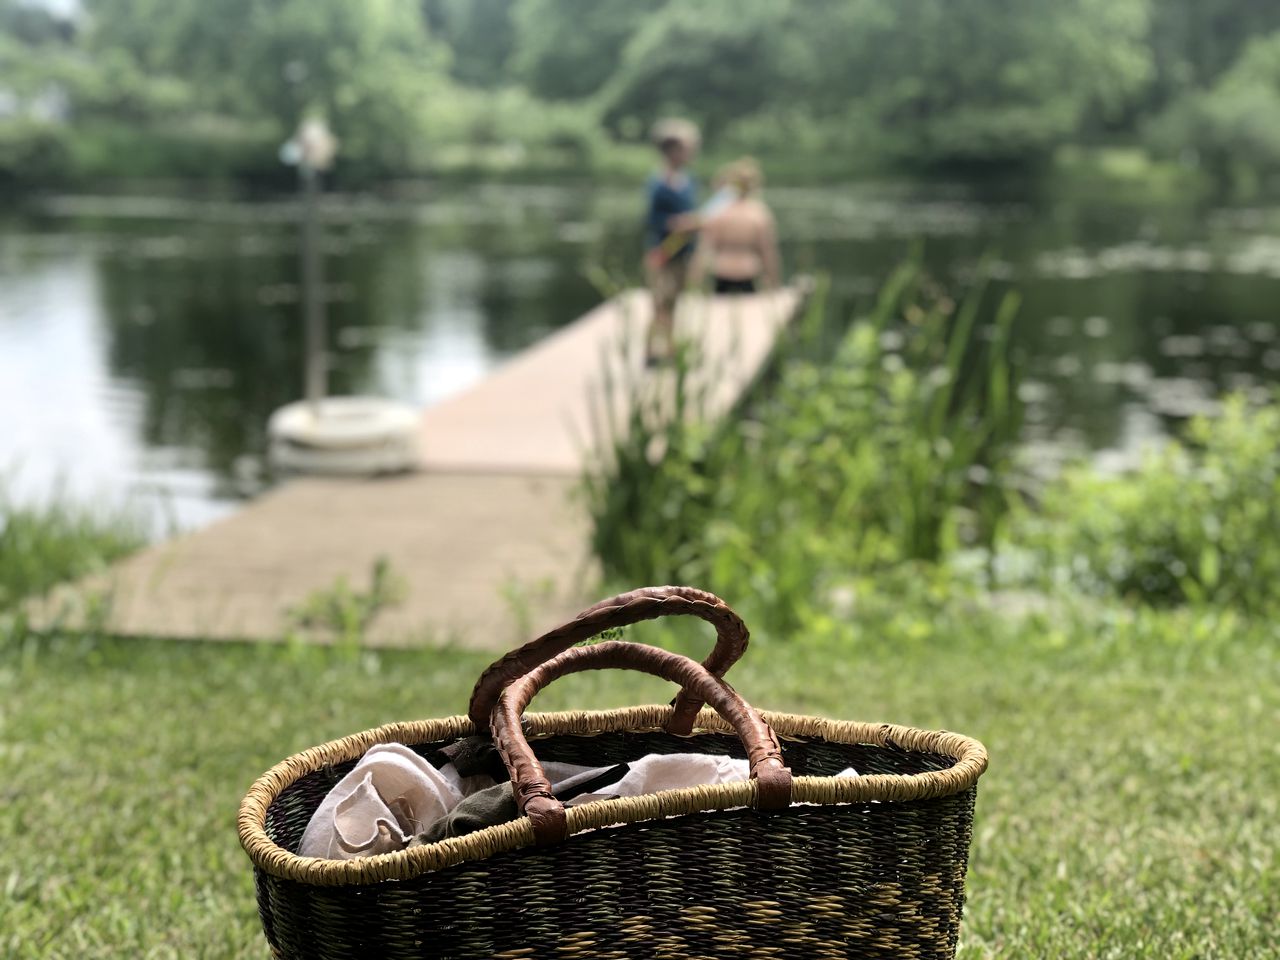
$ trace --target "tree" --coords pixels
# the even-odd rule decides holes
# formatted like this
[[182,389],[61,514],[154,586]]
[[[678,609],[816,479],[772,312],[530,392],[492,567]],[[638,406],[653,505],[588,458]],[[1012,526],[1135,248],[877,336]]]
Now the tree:
[[1118,114],[1141,89],[1150,75],[1150,57],[1145,45],[1148,0],[914,0],[909,5],[886,0],[820,0],[806,4],[797,24],[805,31],[813,65],[806,100],[818,116],[847,117],[850,128],[875,137],[899,155],[927,162],[1031,159],[1075,133],[1088,116]]
[[709,138],[714,139],[728,123],[757,111],[772,100],[788,98],[803,89],[796,82],[806,52],[789,39],[787,30],[795,20],[795,5],[787,0],[705,0],[697,5],[671,4],[641,24],[624,48],[620,64],[601,94],[605,122],[611,129],[638,132],[662,114],[677,113],[698,118]]
[[507,62],[514,48],[515,28],[512,19],[513,0],[426,0],[424,10],[431,29],[451,50],[451,74],[464,84],[484,88],[492,88],[506,85],[509,81]]
[[198,93],[203,109],[242,118],[266,118],[274,123],[281,138],[291,132],[304,112],[324,113],[340,138],[347,161],[375,171],[410,169],[421,130],[422,100],[446,89],[447,53],[429,38],[418,0],[365,0],[357,5],[341,0],[218,0],[84,0],[90,19],[89,48],[98,57],[113,52],[129,56],[146,75],[178,77]]
[[1270,0],[1161,0],[1153,5],[1150,34],[1151,49],[1156,69],[1149,106],[1158,109],[1182,94],[1209,86],[1235,63],[1250,39],[1280,31],[1280,5]]
[[651,17],[667,5],[668,0],[517,0],[513,12],[515,43],[512,65],[515,78],[527,85],[535,95],[553,100],[586,98],[601,88],[615,72],[623,49],[636,31]]
[[[1023,162],[1044,154],[1095,117],[1120,116],[1149,79],[1151,64],[1145,41],[1149,0],[855,0],[705,0],[697,4],[665,4],[641,17],[632,10],[631,34],[617,56],[608,41],[595,47],[595,60],[572,52],[599,34],[589,17],[570,32],[568,61],[584,63],[582,92],[609,76],[597,98],[605,122],[614,132],[636,133],[659,114],[677,111],[701,120],[710,138],[751,125],[758,131],[774,130],[773,149],[790,149],[797,121],[824,132],[830,151],[873,151],[927,163],[980,160]],[[516,11],[525,19],[551,2],[527,0]]]
[[69,24],[44,9],[14,0],[0,0],[0,184],[37,174],[56,177],[67,164],[66,130],[62,121],[66,105],[66,78],[76,67],[71,42],[74,36]]
[[74,31],[72,23],[48,8],[20,0],[0,0],[0,35],[20,44],[28,46],[38,46],[51,43],[66,43],[72,40]]
[[1219,183],[1245,189],[1254,187],[1258,173],[1280,165],[1280,31],[1250,41],[1236,63],[1207,90],[1180,97],[1165,114],[1153,121],[1148,140],[1158,152],[1177,156],[1193,150],[1200,162]]

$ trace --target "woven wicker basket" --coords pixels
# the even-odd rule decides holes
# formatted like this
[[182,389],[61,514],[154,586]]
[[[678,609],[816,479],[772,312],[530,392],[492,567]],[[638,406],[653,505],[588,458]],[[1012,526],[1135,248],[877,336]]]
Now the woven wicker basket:
[[[740,656],[748,641],[745,626],[720,599],[697,590],[669,587],[640,590],[604,602],[492,665],[477,685],[468,716],[391,724],[312,748],[275,766],[255,783],[239,808],[239,838],[254,864],[261,920],[276,957],[402,957],[483,960],[526,958],[770,958],[954,957],[961,916],[976,783],[988,762],[982,744],[958,734],[754,711],[718,678]],[[488,729],[506,760],[523,817],[472,834],[380,856],[343,861],[303,858],[294,854],[309,819],[329,791],[374,743],[401,742],[426,755],[458,738]],[[753,779],[562,808],[551,796],[524,735],[529,735],[541,759],[605,766],[654,753],[701,752],[749,758]],[[647,670],[682,684],[676,705],[520,716],[537,689],[564,673],[605,667]],[[696,615],[717,625],[718,643],[703,665],[641,645],[612,642],[567,649],[609,627],[670,614]],[[860,777],[833,776],[850,765]]]

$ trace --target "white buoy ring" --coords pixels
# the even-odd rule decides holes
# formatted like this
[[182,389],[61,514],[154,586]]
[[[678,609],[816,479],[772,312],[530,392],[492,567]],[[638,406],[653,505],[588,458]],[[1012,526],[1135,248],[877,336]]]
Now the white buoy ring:
[[295,402],[277,410],[268,421],[269,454],[272,465],[281,470],[318,474],[363,475],[398,472],[416,469],[420,461],[418,437],[421,426],[419,411],[407,405],[375,397],[326,397],[314,404],[304,401]]

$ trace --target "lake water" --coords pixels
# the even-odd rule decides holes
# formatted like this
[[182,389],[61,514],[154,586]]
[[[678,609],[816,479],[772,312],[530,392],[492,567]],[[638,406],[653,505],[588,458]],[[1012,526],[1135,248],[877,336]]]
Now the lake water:
[[[16,496],[35,499],[55,488],[80,501],[139,503],[164,525],[197,526],[225,513],[268,483],[262,461],[265,419],[301,392],[301,335],[295,207],[291,202],[65,197],[30,201],[0,216],[0,468]],[[1280,369],[1280,210],[981,194],[970,187],[867,185],[833,190],[771,190],[789,269],[829,271],[842,310],[866,303],[886,275],[919,243],[933,274],[946,281],[971,275],[985,254],[1000,283],[1017,285],[1025,297],[1017,325],[1029,411],[1026,440],[1032,459],[1088,451],[1104,462],[1120,462],[1230,389],[1264,395]],[[508,357],[596,304],[601,275],[623,282],[636,275],[638,198],[635,190],[502,186],[446,186],[402,200],[329,197],[325,240],[333,391],[382,393],[423,407],[463,389]]]

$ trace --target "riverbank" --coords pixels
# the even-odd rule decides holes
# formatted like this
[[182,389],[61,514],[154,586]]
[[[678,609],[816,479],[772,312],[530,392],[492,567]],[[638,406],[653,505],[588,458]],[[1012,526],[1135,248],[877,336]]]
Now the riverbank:
[[[276,145],[266,138],[226,141],[177,140],[165,135],[153,144],[146,133],[131,129],[115,134],[102,134],[104,142],[61,164],[33,170],[19,178],[0,179],[0,197],[65,193],[120,195],[181,194],[251,200],[294,191],[297,172],[275,160]],[[757,157],[773,186],[840,188],[862,182],[967,183],[980,190],[1002,188],[1007,192],[1129,189],[1151,196],[1210,196],[1220,192],[1201,170],[1151,156],[1140,144],[1121,144],[1101,146],[1066,145],[1033,164],[916,167],[861,157],[826,154],[763,154]],[[612,186],[630,186],[650,175],[655,165],[653,150],[646,145],[607,143],[586,152],[524,147],[518,143],[440,146],[427,164],[417,169],[374,174],[337,166],[329,178],[332,191],[392,196],[421,196],[435,185],[487,183]],[[709,150],[697,161],[697,170],[708,174],[740,155],[720,149]],[[1251,196],[1266,195],[1265,182],[1259,181]]]

